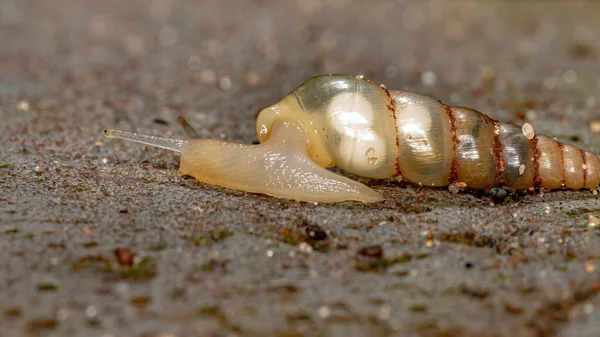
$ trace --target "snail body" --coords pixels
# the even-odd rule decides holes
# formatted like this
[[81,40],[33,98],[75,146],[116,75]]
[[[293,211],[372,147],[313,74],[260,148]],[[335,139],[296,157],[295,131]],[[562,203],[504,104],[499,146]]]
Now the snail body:
[[424,186],[445,186],[453,184],[478,189],[506,186],[517,189],[538,188],[595,189],[600,182],[600,160],[597,155],[542,135],[535,135],[530,125],[519,127],[513,124],[499,122],[473,109],[448,106],[433,98],[409,91],[389,90],[359,76],[347,75],[324,75],[311,78],[277,103],[260,111],[256,125],[260,145],[247,145],[209,139],[200,139],[191,126],[181,118],[179,120],[190,139],[183,141],[136,134],[115,130],[105,130],[105,137],[126,139],[181,152],[180,174],[187,174],[201,181],[230,188],[309,202],[335,202],[347,200],[374,202],[383,200],[382,195],[362,184],[325,169],[334,166],[359,176],[378,179],[397,177]]

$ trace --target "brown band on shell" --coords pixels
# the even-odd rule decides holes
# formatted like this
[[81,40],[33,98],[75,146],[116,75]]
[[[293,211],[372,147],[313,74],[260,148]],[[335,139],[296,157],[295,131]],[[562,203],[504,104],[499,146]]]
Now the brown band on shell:
[[587,184],[587,170],[588,168],[586,158],[585,151],[581,149],[579,149],[583,162],[582,168],[583,172],[583,187],[584,189]]
[[564,144],[561,143],[557,141],[557,142],[561,157],[561,161],[560,161],[562,165],[561,178],[561,185],[562,187],[566,187],[566,170],[564,160],[564,151],[563,153],[564,148]]
[[496,168],[495,176],[496,186],[504,186],[503,172],[503,168],[505,165],[503,157],[502,145],[498,134],[496,134],[496,129],[498,126],[499,121],[492,119],[486,115],[482,114],[490,124],[492,124],[494,130],[493,141],[493,146],[492,150],[495,164]]
[[399,156],[400,148],[399,132],[398,128],[396,112],[397,107],[395,101],[392,97],[389,91],[383,86],[379,86],[383,89],[387,96],[389,103],[387,106],[388,110],[392,113],[394,123],[396,143],[397,150],[396,151],[396,158],[395,162],[396,176],[403,176],[400,168],[400,160]]
[[452,139],[452,144],[453,156],[452,161],[450,165],[450,172],[448,184],[452,184],[458,181],[458,164],[456,156],[456,148],[458,141],[456,129],[456,122],[454,114],[452,108],[446,105],[440,101],[437,101],[443,105],[448,116],[450,124],[450,128]]
[[542,186],[542,181],[539,174],[539,161],[540,153],[538,149],[537,142],[538,144],[538,137],[536,134],[530,141],[532,151],[533,169],[533,174],[534,186],[532,187],[539,188]]

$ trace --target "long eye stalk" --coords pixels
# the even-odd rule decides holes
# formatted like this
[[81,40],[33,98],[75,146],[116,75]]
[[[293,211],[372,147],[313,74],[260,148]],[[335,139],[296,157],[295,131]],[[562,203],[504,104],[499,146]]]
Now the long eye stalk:
[[148,145],[170,150],[177,152],[181,152],[182,147],[185,141],[177,139],[168,139],[160,137],[140,134],[123,131],[112,129],[108,129],[104,130],[104,137],[111,138],[122,139]]

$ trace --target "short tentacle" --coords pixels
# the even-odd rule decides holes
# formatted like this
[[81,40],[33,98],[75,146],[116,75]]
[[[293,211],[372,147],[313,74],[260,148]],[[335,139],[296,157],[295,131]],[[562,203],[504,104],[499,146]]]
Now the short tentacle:
[[190,139],[199,139],[200,137],[194,128],[181,116],[180,115],[177,119],[178,122],[181,126],[186,134],[189,138]]

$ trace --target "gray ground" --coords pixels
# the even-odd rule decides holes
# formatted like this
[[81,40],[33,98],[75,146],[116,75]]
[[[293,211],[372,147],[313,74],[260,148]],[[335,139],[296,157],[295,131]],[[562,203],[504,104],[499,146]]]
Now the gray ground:
[[358,73],[390,88],[403,88],[427,93],[449,104],[472,106],[502,121],[531,122],[537,131],[600,153],[600,90],[600,3],[534,1],[530,2],[311,0],[288,1],[62,0],[1,0],[0,5],[0,321],[0,336],[243,336],[600,336],[600,232],[589,224],[589,214],[600,215],[600,197],[588,191],[516,195],[496,205],[487,197],[417,187],[391,181],[367,181],[388,199],[383,203],[368,205],[351,202],[329,205],[293,202],[206,185],[177,175],[178,156],[171,152],[103,138],[102,129],[109,127],[171,137],[184,137],[174,120],[183,114],[204,136],[248,143],[255,141],[254,114],[262,107],[274,103],[307,78],[322,73]]

